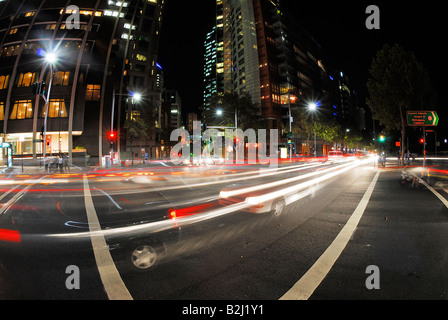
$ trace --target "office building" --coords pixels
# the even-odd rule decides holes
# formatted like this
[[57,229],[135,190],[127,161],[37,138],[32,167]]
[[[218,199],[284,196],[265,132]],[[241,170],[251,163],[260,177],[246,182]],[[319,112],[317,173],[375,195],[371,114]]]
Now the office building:
[[[216,70],[222,70],[223,74],[216,72],[216,78],[223,77],[224,81],[223,89],[219,90],[219,85],[215,89],[218,93],[235,92],[241,95],[249,93],[253,102],[260,105],[260,115],[269,122],[270,128],[281,128],[283,123],[288,123],[290,106],[304,105],[309,101],[326,98],[329,93],[329,79],[322,61],[321,48],[314,38],[282,8],[278,1],[262,0],[217,0],[216,53]],[[221,48],[223,52],[219,55]]]
[[[127,154],[131,148],[129,136],[123,128],[126,119],[142,116],[157,122],[161,104],[161,95],[157,88],[157,70],[156,63],[164,0],[6,0],[0,2],[0,118],[1,142],[11,143],[14,154],[32,155],[35,159],[43,153],[42,131],[47,117],[47,154],[57,154],[64,151],[74,156],[78,150],[84,150],[93,158],[107,155],[111,152],[108,136],[110,130],[117,131],[118,138],[113,146],[115,153]],[[48,105],[48,114],[45,113],[45,102],[43,98],[32,94],[33,83],[47,83],[47,90],[51,89]],[[147,147],[159,148],[156,123],[149,123],[150,130],[147,141],[133,141]],[[54,52],[57,60],[53,67],[53,80],[50,88],[51,69],[44,57],[47,52]],[[141,95],[141,102],[131,97],[135,92]]]

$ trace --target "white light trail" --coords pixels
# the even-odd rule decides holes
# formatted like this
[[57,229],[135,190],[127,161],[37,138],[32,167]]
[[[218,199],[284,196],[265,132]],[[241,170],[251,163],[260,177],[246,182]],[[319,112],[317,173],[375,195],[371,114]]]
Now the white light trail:
[[[213,209],[185,217],[177,218],[173,220],[165,220],[137,225],[128,226],[111,229],[88,232],[69,233],[61,234],[52,234],[46,235],[46,237],[57,238],[82,238],[89,237],[93,234],[100,234],[106,237],[112,237],[122,235],[129,235],[129,233],[137,233],[144,232],[146,233],[159,232],[171,229],[177,226],[184,226],[216,218],[234,212],[243,210],[252,206],[251,202],[264,202],[284,195],[288,193],[305,189],[328,180],[359,166],[370,163],[370,160],[359,160],[361,161],[352,162],[336,168],[330,172],[324,172],[324,175],[299,184],[269,193],[264,194],[257,199],[254,197],[248,200],[238,203]],[[297,197],[298,200],[303,197]]]

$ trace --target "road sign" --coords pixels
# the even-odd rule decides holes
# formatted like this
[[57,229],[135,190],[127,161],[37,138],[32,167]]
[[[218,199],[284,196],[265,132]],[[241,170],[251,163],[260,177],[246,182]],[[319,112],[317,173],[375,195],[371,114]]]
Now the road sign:
[[439,117],[437,113],[434,111],[409,111],[407,112],[408,124],[410,126],[437,126],[439,121]]

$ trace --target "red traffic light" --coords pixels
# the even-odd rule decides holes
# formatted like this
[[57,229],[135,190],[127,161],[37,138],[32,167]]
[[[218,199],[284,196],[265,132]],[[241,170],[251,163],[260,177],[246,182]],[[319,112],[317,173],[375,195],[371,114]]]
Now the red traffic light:
[[108,139],[112,141],[114,141],[116,138],[117,137],[116,132],[112,131],[111,130],[108,134]]
[[424,143],[424,139],[422,139],[424,138],[420,139],[420,143],[423,144]]

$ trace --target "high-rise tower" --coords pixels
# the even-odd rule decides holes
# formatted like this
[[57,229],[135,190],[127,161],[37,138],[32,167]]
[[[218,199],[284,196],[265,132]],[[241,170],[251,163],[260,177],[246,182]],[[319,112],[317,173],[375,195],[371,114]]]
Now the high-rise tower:
[[260,115],[269,122],[271,128],[281,128],[281,121],[287,123],[289,116],[289,107],[304,104],[315,97],[323,97],[327,95],[328,76],[322,62],[320,46],[308,32],[283,10],[278,1],[264,0],[217,0],[217,28],[222,26],[222,31],[216,31],[216,43],[223,45],[217,47],[217,53],[222,51],[222,55],[218,55],[216,64],[223,67],[223,75],[219,74],[224,80],[224,92],[234,92],[240,95],[249,93],[253,102],[260,105]]

